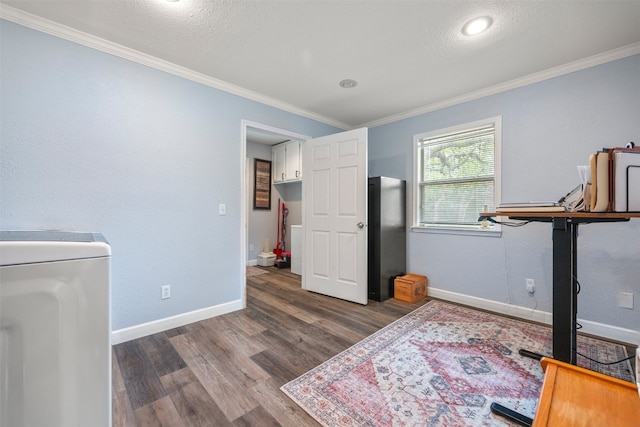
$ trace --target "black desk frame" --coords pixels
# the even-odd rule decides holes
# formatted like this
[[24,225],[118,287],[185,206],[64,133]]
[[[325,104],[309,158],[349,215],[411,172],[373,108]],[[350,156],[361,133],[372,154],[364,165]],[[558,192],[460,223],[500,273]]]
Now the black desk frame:
[[[577,247],[578,225],[599,222],[618,222],[629,221],[630,217],[639,217],[638,213],[627,214],[553,213],[544,214],[536,213],[515,213],[481,213],[479,220],[487,219],[495,216],[507,216],[511,219],[532,222],[548,222],[552,223],[553,259],[552,344],[553,358],[558,360],[576,365],[577,361],[577,296],[578,292],[577,267]],[[503,416],[520,425],[531,427],[533,420],[496,403],[492,403],[491,408],[492,412]],[[542,355],[521,350],[519,354],[540,359]]]
[[481,218],[487,218],[495,216],[507,216],[511,219],[533,222],[550,222],[552,226],[553,254],[553,299],[552,303],[553,357],[558,360],[576,365],[577,356],[577,326],[577,296],[578,292],[577,275],[577,247],[578,225],[599,222],[616,222],[629,221],[630,217],[599,215],[589,215],[584,213],[573,215],[566,213],[559,215],[555,215],[551,213],[546,216],[511,213],[502,213],[500,214],[481,214]]

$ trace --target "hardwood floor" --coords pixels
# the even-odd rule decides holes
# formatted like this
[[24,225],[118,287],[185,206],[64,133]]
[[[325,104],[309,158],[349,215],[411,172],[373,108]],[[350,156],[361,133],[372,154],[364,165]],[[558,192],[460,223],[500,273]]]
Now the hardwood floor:
[[304,291],[300,287],[299,276],[270,267],[269,273],[247,278],[247,305],[246,309],[117,345],[113,349],[113,426],[315,426],[320,425],[280,391],[280,387],[390,323],[424,304],[427,300],[412,304],[391,300],[380,303],[372,301],[364,306]]

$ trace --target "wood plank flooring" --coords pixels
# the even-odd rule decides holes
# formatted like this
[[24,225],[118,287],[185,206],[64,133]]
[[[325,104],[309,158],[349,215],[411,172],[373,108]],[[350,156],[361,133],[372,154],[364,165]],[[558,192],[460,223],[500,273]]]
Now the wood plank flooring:
[[246,309],[117,345],[113,349],[113,426],[315,426],[320,425],[280,391],[280,387],[390,323],[424,304],[426,300],[413,304],[390,300],[380,303],[371,300],[367,307],[301,290],[299,276],[271,267],[269,273],[247,278],[247,305]]
[[[247,278],[247,308],[242,310],[113,346],[113,427],[162,426],[319,426],[317,422],[280,391],[280,387],[390,323],[424,304],[427,299],[413,305],[391,299],[382,303],[371,301],[364,306],[301,290],[299,276],[270,266],[268,273]],[[628,354],[635,354],[635,347],[627,347]]]

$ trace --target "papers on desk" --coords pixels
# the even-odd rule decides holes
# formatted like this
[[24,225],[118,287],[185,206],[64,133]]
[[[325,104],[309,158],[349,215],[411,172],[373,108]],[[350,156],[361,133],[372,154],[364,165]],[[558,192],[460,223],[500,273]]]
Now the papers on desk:
[[577,211],[582,206],[584,206],[583,189],[583,185],[581,183],[556,202],[550,201],[535,201],[515,203],[502,203],[496,207],[496,212],[556,212]]
[[566,207],[559,202],[549,202],[533,201],[530,202],[502,203],[496,207],[496,212],[566,212]]
[[566,211],[575,212],[584,210],[585,203],[585,199],[584,188],[583,184],[580,184],[559,200],[560,204],[565,207]]
[[589,168],[583,166],[578,168],[582,183],[568,193],[557,202],[547,201],[538,202],[534,201],[530,202],[502,203],[495,208],[497,213],[511,212],[578,212],[582,211],[601,212],[640,212],[640,147],[636,147],[632,142],[625,147],[605,148],[589,157]]

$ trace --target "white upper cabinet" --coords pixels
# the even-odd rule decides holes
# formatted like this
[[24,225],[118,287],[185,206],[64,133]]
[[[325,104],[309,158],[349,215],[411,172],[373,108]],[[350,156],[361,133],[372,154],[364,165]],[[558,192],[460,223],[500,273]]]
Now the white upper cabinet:
[[299,180],[302,178],[301,161],[301,149],[300,142],[296,141],[286,143],[286,174],[287,180]]
[[273,146],[272,151],[273,182],[275,183],[284,182],[286,173],[285,164],[286,166],[285,144],[280,144]]
[[301,141],[290,141],[273,146],[272,150],[273,172],[273,182],[277,183],[297,181],[302,181],[301,154]]

